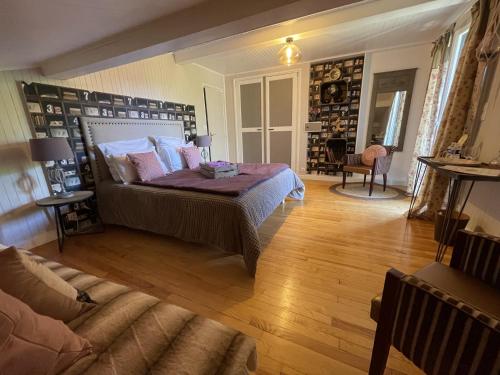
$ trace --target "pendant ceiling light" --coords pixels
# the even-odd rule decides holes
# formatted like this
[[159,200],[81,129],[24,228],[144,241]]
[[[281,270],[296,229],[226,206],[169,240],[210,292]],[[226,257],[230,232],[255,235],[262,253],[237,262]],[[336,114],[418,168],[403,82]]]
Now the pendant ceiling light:
[[287,65],[289,66],[296,63],[300,61],[302,56],[300,49],[293,43],[293,38],[289,36],[286,40],[286,44],[279,50],[278,54],[281,64]]

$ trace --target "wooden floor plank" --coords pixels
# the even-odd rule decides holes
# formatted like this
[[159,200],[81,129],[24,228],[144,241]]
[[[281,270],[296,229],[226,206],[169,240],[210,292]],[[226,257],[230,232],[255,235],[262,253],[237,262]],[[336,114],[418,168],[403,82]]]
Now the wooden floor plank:
[[[259,230],[264,251],[260,258],[255,280],[248,277],[241,256],[227,253],[202,245],[186,243],[175,239],[120,227],[108,226],[105,233],[67,239],[64,254],[58,254],[55,241],[33,250],[40,255],[99,276],[136,288],[240,330],[256,339],[259,357],[259,374],[355,374],[367,373],[376,323],[369,319],[370,299],[382,289],[386,270],[393,267],[405,272],[413,272],[434,259],[436,244],[433,239],[433,224],[422,221],[407,221],[404,216],[409,200],[362,200],[336,195],[328,190],[330,184],[325,181],[306,181],[306,199],[302,202],[288,201],[277,209]],[[420,374],[419,370],[392,348],[386,374]]]

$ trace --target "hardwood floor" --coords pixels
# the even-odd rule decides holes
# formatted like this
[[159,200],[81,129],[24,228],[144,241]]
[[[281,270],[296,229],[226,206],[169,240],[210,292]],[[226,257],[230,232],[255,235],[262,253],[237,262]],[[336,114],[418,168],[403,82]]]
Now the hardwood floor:
[[[256,338],[259,357],[259,374],[363,374],[368,370],[375,325],[369,318],[370,299],[382,290],[385,273],[392,266],[404,272],[411,272],[434,260],[436,244],[433,240],[433,224],[421,221],[407,221],[403,215],[409,204],[408,199],[375,201],[351,199],[329,192],[330,183],[323,181],[306,181],[306,199],[302,202],[287,201],[259,228],[265,247],[259,261],[256,279],[247,277],[241,256],[226,254],[214,249],[148,233],[117,227],[108,227],[104,234],[74,237],[67,240],[63,255],[58,254],[55,242],[36,248],[35,253],[110,280],[129,285],[219,321]],[[392,348],[387,374],[412,374],[421,372]]]

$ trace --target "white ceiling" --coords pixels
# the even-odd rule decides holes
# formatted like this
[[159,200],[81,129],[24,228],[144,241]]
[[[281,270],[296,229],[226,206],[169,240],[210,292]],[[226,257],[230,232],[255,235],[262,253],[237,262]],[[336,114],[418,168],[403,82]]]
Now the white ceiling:
[[[177,52],[175,54],[177,63],[196,63],[223,74],[234,74],[278,66],[277,54],[287,35],[293,35],[303,54],[303,61],[312,61],[334,56],[339,56],[403,45],[431,42],[451,23],[470,6],[470,2],[462,0],[413,1],[409,0],[379,0],[319,14],[291,23],[285,23]],[[310,25],[318,25],[317,30]]]
[[287,36],[293,36],[303,52],[303,62],[414,43],[430,42],[468,7],[472,0],[274,0],[242,2],[229,0],[0,0],[0,70],[40,67],[45,74],[60,78],[67,78],[172,51],[178,63],[196,63],[223,74],[232,74],[277,66],[277,53]]
[[0,0],[0,70],[37,66],[41,62],[49,58],[89,44],[105,37],[139,25],[159,17],[185,9],[203,1],[202,0],[52,0]]

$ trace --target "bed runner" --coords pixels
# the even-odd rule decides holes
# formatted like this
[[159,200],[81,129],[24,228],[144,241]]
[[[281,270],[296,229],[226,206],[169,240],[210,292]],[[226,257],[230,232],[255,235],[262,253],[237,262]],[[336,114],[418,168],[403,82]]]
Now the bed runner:
[[173,173],[150,181],[140,182],[136,182],[136,184],[163,188],[185,190],[210,193],[233,196],[238,196],[243,194],[252,188],[273,177],[284,170],[289,169],[288,165],[280,163],[263,164],[251,163],[239,163],[240,175],[227,178],[211,179],[206,177],[199,172],[199,169],[192,170],[186,169],[180,170]]

